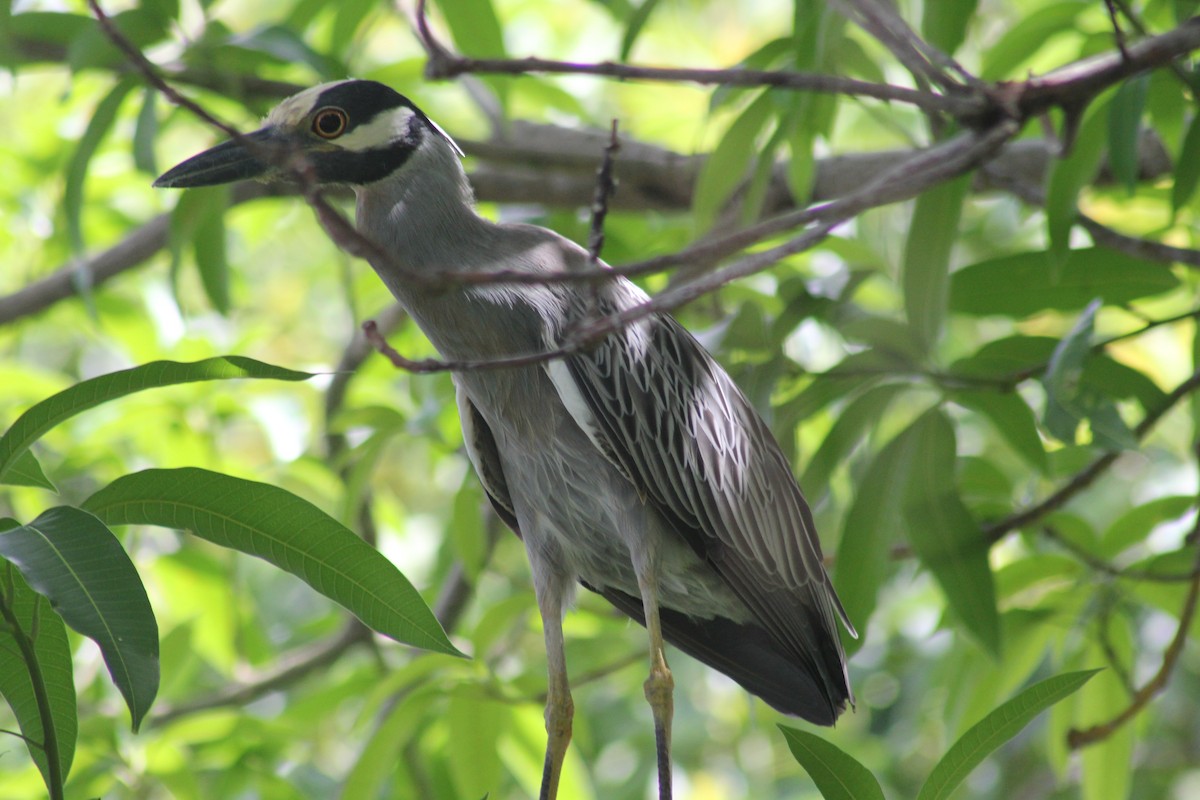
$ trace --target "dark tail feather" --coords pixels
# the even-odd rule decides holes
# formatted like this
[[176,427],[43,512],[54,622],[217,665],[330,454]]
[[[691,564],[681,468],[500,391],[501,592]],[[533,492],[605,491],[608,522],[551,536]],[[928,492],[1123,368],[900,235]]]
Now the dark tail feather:
[[[825,681],[818,681],[782,649],[780,645],[763,629],[722,618],[698,619],[663,607],[660,616],[664,639],[691,656],[730,677],[750,692],[781,712],[798,716],[819,725],[832,725],[845,706],[846,696],[830,697]],[[585,583],[585,587],[603,596],[619,610],[644,626],[643,608],[640,599],[610,588],[599,590]]]

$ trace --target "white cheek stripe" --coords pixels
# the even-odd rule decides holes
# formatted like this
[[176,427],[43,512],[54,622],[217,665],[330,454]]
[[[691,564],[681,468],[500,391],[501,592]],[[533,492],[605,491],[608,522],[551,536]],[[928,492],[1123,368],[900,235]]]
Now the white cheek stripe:
[[341,148],[352,151],[362,151],[389,146],[394,140],[406,138],[409,122],[414,115],[410,108],[400,107],[391,111],[378,115],[367,124],[357,126],[349,133],[333,141]]

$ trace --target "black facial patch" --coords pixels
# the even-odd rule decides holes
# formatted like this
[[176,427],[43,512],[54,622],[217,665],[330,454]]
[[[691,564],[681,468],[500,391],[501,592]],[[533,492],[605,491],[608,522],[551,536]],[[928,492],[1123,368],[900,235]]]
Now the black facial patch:
[[358,151],[336,149],[321,152],[311,158],[319,182],[360,186],[369,184],[384,179],[402,166],[416,148],[397,143],[390,147]]

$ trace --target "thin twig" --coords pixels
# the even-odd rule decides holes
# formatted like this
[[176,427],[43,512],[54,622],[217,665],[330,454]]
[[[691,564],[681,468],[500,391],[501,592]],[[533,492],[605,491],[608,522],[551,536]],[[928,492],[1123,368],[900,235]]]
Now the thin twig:
[[599,267],[600,256],[604,243],[604,226],[608,211],[610,198],[614,194],[616,187],[613,175],[615,157],[620,148],[618,136],[618,121],[614,118],[611,124],[610,141],[604,149],[602,162],[597,171],[595,192],[591,209],[591,221],[588,240],[589,265],[593,268]]
[[837,76],[789,71],[759,70],[741,68],[705,69],[640,66],[612,62],[584,63],[561,61],[532,57],[515,59],[469,58],[452,52],[435,38],[428,24],[426,0],[419,0],[416,15],[418,37],[428,56],[426,75],[432,79],[449,79],[465,73],[481,73],[514,75],[535,73],[588,75],[626,80],[689,82],[706,85],[767,87],[862,97],[912,104],[928,112],[946,113],[958,117],[974,116],[982,111],[982,101],[968,96],[948,96],[887,84],[879,84]]
[[1077,749],[1105,740],[1144,709],[1154,697],[1165,688],[1187,642],[1200,593],[1200,552],[1198,552],[1193,578],[1179,616],[1178,628],[1172,641],[1164,653],[1160,668],[1153,678],[1135,693],[1129,705],[1112,719],[1085,729],[1071,729],[1067,735],[1068,748]]

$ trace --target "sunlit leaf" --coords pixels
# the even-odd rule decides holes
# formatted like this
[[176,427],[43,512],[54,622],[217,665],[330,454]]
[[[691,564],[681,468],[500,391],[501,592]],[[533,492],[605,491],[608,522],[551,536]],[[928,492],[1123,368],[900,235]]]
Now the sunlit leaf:
[[196,468],[169,470],[151,469],[120,478],[90,497],[83,506],[110,524],[144,524],[184,529],[215,544],[256,556],[298,577],[324,595],[344,606],[371,628],[400,642],[444,653],[458,654],[418,592],[390,561],[354,533],[305,500],[281,488]]
[[28,450],[29,446],[50,429],[76,414],[114,399],[147,389],[192,382],[223,379],[248,378],[299,381],[313,377],[310,373],[295,371],[238,356],[222,356],[189,363],[157,361],[83,381],[36,404],[21,415],[0,439],[0,481],[4,480],[19,457]]
[[619,60],[627,61],[640,33],[648,21],[655,8],[659,5],[659,0],[642,0],[626,24],[626,29],[622,39],[620,51]]
[[884,794],[876,779],[866,767],[840,748],[811,733],[786,726],[779,725],[793,755],[813,780],[825,800],[883,800]]
[[32,486],[56,491],[56,487],[46,476],[40,464],[30,451],[25,450],[17,457],[6,474],[3,482],[10,485]]
[[73,629],[97,642],[113,681],[127,702],[135,732],[154,699],[159,685],[159,648],[157,623],[136,569],[112,532],[95,516],[77,508],[61,506],[46,511],[30,523],[0,533],[0,555],[17,565],[30,587],[48,599],[52,607]]
[[1049,43],[1057,33],[1076,33],[1075,20],[1087,8],[1087,4],[1068,0],[1033,9],[1005,31],[998,41],[984,53],[980,75],[985,79],[992,80],[1023,78],[1018,69],[1034,55]]

